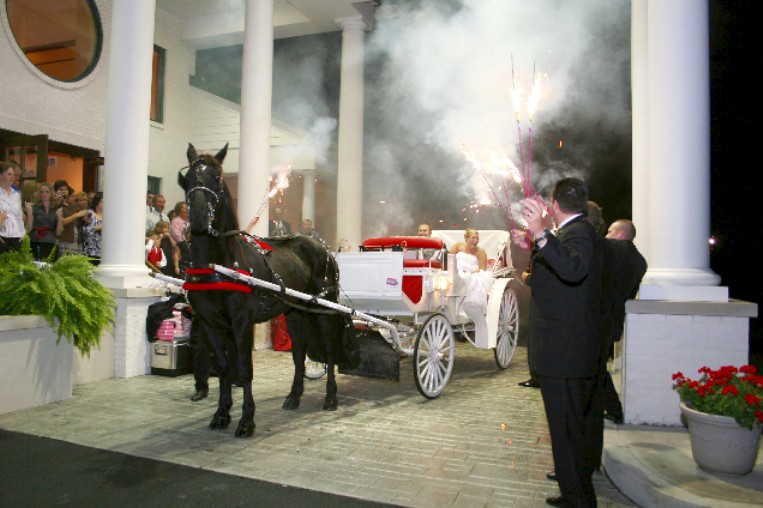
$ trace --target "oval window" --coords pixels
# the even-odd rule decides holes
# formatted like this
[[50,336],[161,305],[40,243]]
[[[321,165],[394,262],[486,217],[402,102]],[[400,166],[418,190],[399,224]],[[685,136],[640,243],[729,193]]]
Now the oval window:
[[17,43],[29,61],[43,73],[52,78],[67,82],[77,81],[87,76],[94,68],[99,58],[102,45],[102,32],[100,18],[93,0],[6,0],[6,8],[9,25]]

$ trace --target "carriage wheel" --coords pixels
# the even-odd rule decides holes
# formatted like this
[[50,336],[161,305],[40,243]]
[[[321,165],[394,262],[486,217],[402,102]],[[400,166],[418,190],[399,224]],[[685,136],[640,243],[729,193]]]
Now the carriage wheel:
[[447,318],[442,314],[433,314],[425,322],[415,341],[413,359],[414,376],[417,388],[422,395],[429,399],[435,398],[441,394],[448,382],[452,373],[455,356],[455,343],[453,330]]
[[314,361],[309,358],[306,358],[305,363],[305,368],[304,375],[307,379],[314,380],[319,379],[327,373],[327,367],[325,363],[319,362]]
[[518,301],[515,293],[511,288],[506,288],[502,296],[500,304],[498,320],[496,346],[494,349],[494,355],[496,362],[500,368],[507,369],[512,359],[517,345],[519,330],[519,318]]

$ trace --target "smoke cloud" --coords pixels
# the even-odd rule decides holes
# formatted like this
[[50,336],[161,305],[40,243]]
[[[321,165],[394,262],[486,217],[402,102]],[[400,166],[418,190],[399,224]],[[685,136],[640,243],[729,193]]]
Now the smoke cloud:
[[[382,8],[373,31],[367,38],[364,185],[365,192],[364,229],[365,235],[414,234],[418,222],[430,222],[436,230],[470,226],[487,229],[508,227],[504,211],[522,198],[522,187],[499,177],[484,178],[468,161],[463,152],[464,145],[481,159],[489,149],[507,154],[518,168],[529,160],[532,186],[545,197],[559,176],[578,175],[588,180],[592,199],[622,216],[630,216],[629,198],[612,180],[625,181],[619,185],[630,187],[630,113],[629,109],[630,3],[626,0],[533,0],[465,0],[461,2],[436,1],[398,2],[395,15],[385,16]],[[532,120],[526,108],[527,99],[534,82],[541,85],[541,97]],[[516,111],[511,97],[517,85],[525,89],[523,106]],[[477,207],[469,206],[486,199],[494,204]],[[618,190],[617,196],[605,196],[610,189]],[[608,187],[596,183],[608,179]]]

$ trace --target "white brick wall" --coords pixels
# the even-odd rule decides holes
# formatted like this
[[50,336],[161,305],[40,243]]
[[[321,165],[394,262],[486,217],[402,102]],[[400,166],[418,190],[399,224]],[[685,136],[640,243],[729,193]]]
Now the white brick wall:
[[734,315],[646,314],[628,312],[626,323],[626,328],[623,347],[623,390],[622,397],[626,423],[668,425],[681,425],[678,396],[672,389],[672,375],[679,371],[692,378],[698,378],[698,368],[705,366],[716,368],[726,365],[742,366],[748,362],[748,352],[749,318]]
[[0,127],[28,134],[48,134],[50,139],[103,151],[104,146],[106,118],[106,100],[108,84],[108,55],[110,48],[109,39],[111,23],[111,0],[96,0],[103,27],[104,41],[99,64],[87,78],[77,83],[61,83],[49,78],[36,69],[20,52],[9,27],[5,9],[0,9],[2,24],[0,48],[0,66],[4,79],[0,80]]
[[150,348],[146,336],[146,323],[147,309],[149,305],[160,300],[156,297],[138,298],[117,298],[117,309],[116,324],[114,332],[114,360],[115,364],[114,377],[125,378],[143,375],[150,373]]

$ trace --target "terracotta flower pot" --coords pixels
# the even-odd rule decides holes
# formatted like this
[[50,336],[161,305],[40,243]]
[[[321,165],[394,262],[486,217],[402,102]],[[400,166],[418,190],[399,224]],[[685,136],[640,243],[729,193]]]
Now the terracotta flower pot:
[[733,417],[719,416],[697,411],[681,402],[680,409],[687,422],[693,458],[701,468],[710,472],[734,475],[743,475],[749,473],[755,465],[758,453],[763,426],[757,425],[750,430],[740,426]]

